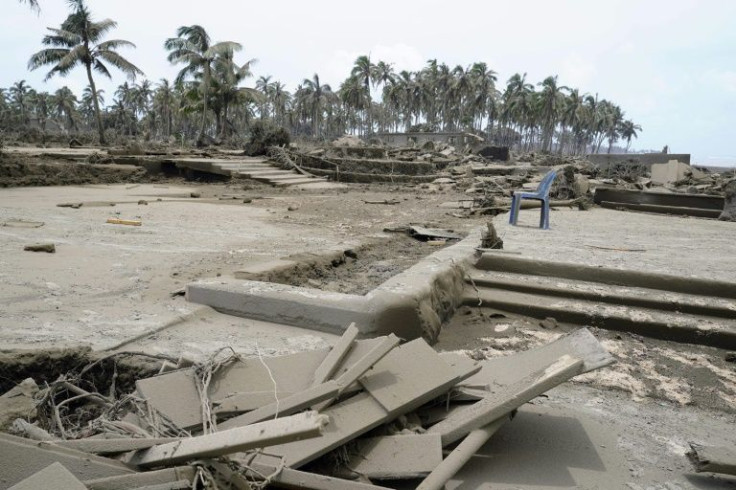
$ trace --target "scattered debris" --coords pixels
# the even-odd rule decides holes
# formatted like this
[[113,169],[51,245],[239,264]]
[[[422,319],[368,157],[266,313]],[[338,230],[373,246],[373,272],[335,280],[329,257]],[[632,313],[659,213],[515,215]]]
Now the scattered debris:
[[144,200],[139,200],[138,203],[138,205],[148,205],[148,201]]
[[56,251],[55,244],[51,243],[44,243],[46,244],[41,244],[27,245],[24,247],[24,251],[36,252],[55,253]]
[[[351,324],[332,349],[265,358],[242,358],[227,350],[218,351],[205,363],[138,380],[133,393],[103,395],[75,384],[82,379],[70,373],[40,391],[39,443],[0,434],[0,460],[0,481],[23,488],[60,488],[44,486],[49,478],[64,482],[64,488],[192,488],[196,481],[222,490],[278,486],[321,489],[381,489],[368,480],[390,480],[427,477],[419,488],[440,488],[519,406],[571,377],[609,364],[613,359],[584,328],[540,349],[480,364],[456,354],[438,354],[422,338],[400,345],[395,335],[357,341],[358,329]],[[443,461],[443,448],[461,439],[465,440]],[[85,419],[69,416],[71,404]],[[34,432],[30,423],[20,424],[26,434]],[[434,412],[433,423],[420,414]],[[32,379],[22,383],[31,389]],[[12,464],[22,460],[31,464]]]
[[719,216],[719,220],[726,221],[736,221],[736,179],[734,179],[724,186],[724,190],[725,198],[723,210]]
[[199,198],[201,197],[201,193],[199,192],[191,192],[190,195],[191,198]]
[[691,444],[691,450],[686,454],[695,467],[697,472],[708,472],[732,475],[736,475],[736,452],[733,448],[719,447],[708,447]]
[[4,227],[19,228],[40,228],[46,224],[43,222],[37,222],[33,221],[19,220],[11,219],[11,220],[0,222],[0,226]]
[[78,209],[82,207],[84,203],[60,203],[62,204],[57,204],[57,207],[68,208]]
[[494,225],[491,220],[487,224],[487,229],[482,231],[481,238],[481,249],[503,249],[503,240],[499,237]]
[[16,418],[25,418],[30,420],[34,420],[36,415],[34,396],[39,392],[39,388],[35,381],[31,378],[27,378],[15,387],[0,396],[0,430],[5,430],[14,422]]
[[142,226],[142,222],[139,220],[129,220],[114,218],[110,218],[105,221],[109,224],[127,225],[130,226]]
[[559,325],[556,319],[552,317],[548,317],[538,323],[543,328],[548,330],[557,329]]
[[392,205],[396,205],[401,203],[401,201],[393,199],[389,200],[375,201],[364,200],[363,202],[366,204],[377,204]]

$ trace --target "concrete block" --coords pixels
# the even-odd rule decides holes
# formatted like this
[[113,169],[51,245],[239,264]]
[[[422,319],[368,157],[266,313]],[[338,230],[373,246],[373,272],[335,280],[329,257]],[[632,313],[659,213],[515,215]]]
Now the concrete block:
[[663,185],[672,183],[684,179],[686,175],[693,168],[689,165],[675,160],[671,160],[666,163],[654,164],[651,167],[651,180],[654,185]]

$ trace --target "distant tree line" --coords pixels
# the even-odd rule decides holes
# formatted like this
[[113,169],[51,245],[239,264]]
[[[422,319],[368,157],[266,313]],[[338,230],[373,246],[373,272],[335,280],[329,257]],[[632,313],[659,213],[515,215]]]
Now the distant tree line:
[[[264,75],[256,80],[253,87],[244,87],[245,80],[253,77],[254,59],[242,63],[235,60],[243,46],[231,41],[213,43],[207,31],[199,25],[182,26],[164,43],[170,62],[182,68],[174,80],[134,82],[144,74],[118,52],[119,48],[134,47],[129,41],[103,39],[117,24],[109,18],[96,23],[83,0],[70,0],[71,13],[59,28],[51,28],[41,42],[46,47],[31,57],[28,68],[52,67],[46,76],[65,75],[77,66],[86,70],[89,84],[80,95],[64,87],[53,93],[34,90],[22,80],[0,91],[0,128],[9,132],[31,126],[41,130],[71,133],[94,132],[103,145],[112,135],[162,141],[241,141],[256,120],[286,128],[293,136],[322,140],[331,139],[347,133],[369,137],[376,132],[421,131],[462,131],[483,135],[489,142],[518,149],[571,153],[600,152],[624,141],[627,152],[642,127],[625,117],[624,111],[611,101],[559,84],[557,76],[549,76],[534,86],[523,74],[513,74],[503,87],[498,85],[497,74],[483,62],[452,67],[432,59],[420,71],[395,71],[391,64],[381,61],[375,63],[367,56],[358,56],[347,79],[334,89],[316,74],[303,80],[292,93],[281,82]],[[111,78],[110,65],[129,77],[110,95],[96,88],[94,73]]]

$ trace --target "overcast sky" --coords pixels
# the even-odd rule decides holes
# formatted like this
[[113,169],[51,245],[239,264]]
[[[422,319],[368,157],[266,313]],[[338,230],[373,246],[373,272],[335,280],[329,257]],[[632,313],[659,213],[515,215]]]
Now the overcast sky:
[[[369,54],[374,62],[381,60],[393,63],[396,70],[417,70],[433,57],[452,66],[484,61],[498,73],[500,89],[514,72],[527,73],[529,81],[538,82],[549,75],[559,75],[559,83],[612,100],[644,128],[633,148],[660,150],[666,143],[673,152],[691,153],[699,164],[736,163],[736,1],[732,0],[522,0],[508,1],[448,0],[350,2],[341,0],[247,2],[231,0],[87,0],[96,19],[113,18],[120,26],[110,37],[133,41],[138,47],[122,53],[143,70],[149,79],[173,78],[178,70],[168,64],[162,44],[180,25],[201,24],[208,30],[214,41],[230,40],[242,43],[241,62],[256,57],[255,76],[270,75],[293,90],[301,80],[316,73],[336,90],[358,55]],[[0,88],[24,79],[38,90],[53,91],[65,84],[78,92],[87,84],[83,70],[43,83],[45,71],[27,72],[28,57],[40,48],[46,26],[58,26],[68,14],[66,0],[39,0],[43,9],[38,16],[16,0],[4,0],[0,22]],[[125,80],[117,71],[112,82],[101,81],[109,103],[116,86]]]

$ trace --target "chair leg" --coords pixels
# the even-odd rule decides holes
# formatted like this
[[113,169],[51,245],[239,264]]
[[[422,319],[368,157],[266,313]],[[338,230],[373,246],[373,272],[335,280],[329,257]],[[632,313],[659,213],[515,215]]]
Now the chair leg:
[[541,209],[540,224],[540,228],[547,230],[550,226],[550,207],[549,200],[544,200],[542,203]]
[[512,225],[516,225],[516,224],[518,217],[518,212],[516,204],[518,200],[518,196],[514,195],[512,197],[512,201],[510,209],[509,222]]

